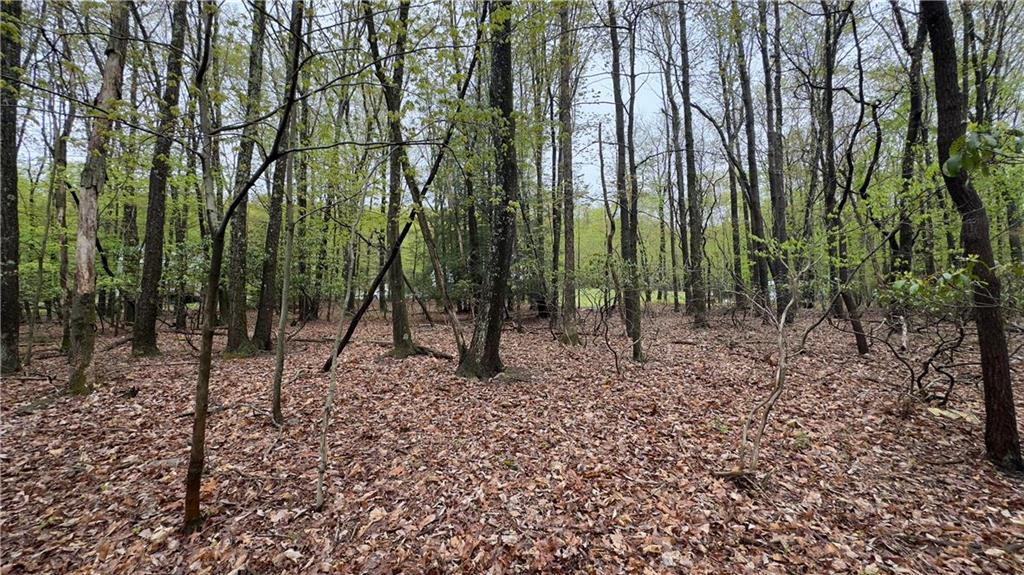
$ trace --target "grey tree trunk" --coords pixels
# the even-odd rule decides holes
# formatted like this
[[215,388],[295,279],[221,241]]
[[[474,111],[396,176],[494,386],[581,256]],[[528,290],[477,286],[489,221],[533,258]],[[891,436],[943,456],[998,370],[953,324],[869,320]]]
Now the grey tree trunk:
[[[627,336],[631,339],[632,359],[639,362],[644,358],[640,330],[640,305],[638,287],[637,243],[635,222],[633,218],[636,202],[635,161],[630,161],[627,175],[627,149],[631,160],[633,159],[632,128],[628,138],[625,124],[626,106],[622,99],[621,80],[621,46],[619,38],[619,28],[614,1],[608,0],[608,6],[612,53],[612,80],[615,105],[616,153],[616,187],[621,219],[620,246],[624,269],[622,302]],[[631,96],[635,87],[635,67],[631,67],[631,76],[634,80],[631,84]],[[630,129],[632,127],[632,116],[630,112]],[[631,40],[635,34],[631,33]]]
[[[775,28],[772,40],[769,42],[767,15],[767,0],[758,0],[758,15],[761,59],[764,74],[768,152],[769,187],[772,213],[772,237],[774,245],[771,251],[770,266],[776,289],[776,317],[782,317],[783,310],[787,309],[791,295],[789,292],[788,263],[785,252],[788,237],[786,223],[787,200],[785,190],[783,167],[783,146],[781,130],[782,118],[781,96],[780,25],[777,0],[773,0],[775,20]],[[793,318],[791,314],[786,314],[787,319]],[[769,44],[773,47],[769,56]]]
[[560,311],[562,336],[564,343],[577,346],[580,342],[577,325],[576,287],[575,276],[574,194],[573,183],[573,124],[572,109],[574,98],[574,88],[572,78],[572,73],[575,62],[575,38],[570,25],[570,5],[562,2],[559,6],[559,29],[560,27],[558,106],[560,164],[558,174],[560,191],[563,202],[562,210],[563,214],[565,249],[563,293]]
[[[229,298],[226,352],[247,355],[255,351],[248,334],[247,321],[246,270],[248,233],[247,226],[248,194],[244,194],[241,200],[231,225],[228,271],[228,290]],[[248,80],[245,104],[245,120],[250,123],[243,128],[238,153],[232,194],[237,195],[251,176],[252,157],[258,125],[255,121],[260,111],[264,68],[263,56],[266,33],[266,9],[265,0],[257,0],[254,4],[254,17],[248,64]]]
[[755,116],[751,86],[744,44],[744,28],[737,1],[732,0],[731,9],[731,16],[741,90],[741,99],[744,112],[744,126],[746,139],[747,173],[746,199],[748,207],[753,249],[748,255],[753,260],[755,291],[754,300],[767,307],[768,289],[768,268],[764,254],[766,249],[763,213],[761,208],[756,150]]
[[680,37],[682,94],[687,187],[689,194],[689,265],[688,274],[691,296],[686,299],[687,309],[693,316],[695,325],[699,327],[707,327],[706,310],[706,293],[703,275],[703,193],[697,183],[691,100],[690,64],[687,31],[686,8],[683,0],[679,0],[678,5]]
[[91,392],[95,384],[95,374],[93,361],[96,327],[96,243],[98,227],[98,200],[106,180],[107,143],[114,123],[110,113],[116,100],[120,99],[129,28],[128,21],[129,11],[127,3],[112,3],[110,7],[111,31],[108,41],[101,79],[101,87],[95,101],[97,114],[93,119],[88,143],[86,160],[81,176],[76,245],[76,287],[72,305],[70,324],[70,359],[69,390],[77,395]]
[[160,119],[149,178],[148,199],[141,287],[137,303],[137,311],[133,327],[132,350],[135,355],[152,355],[158,353],[156,327],[159,310],[159,286],[163,268],[164,250],[164,231],[168,177],[170,168],[170,154],[176,122],[176,110],[179,99],[182,70],[182,60],[187,24],[188,3],[183,0],[176,0],[173,5],[171,23],[171,41],[167,58],[166,79],[163,97],[160,102],[158,114]]

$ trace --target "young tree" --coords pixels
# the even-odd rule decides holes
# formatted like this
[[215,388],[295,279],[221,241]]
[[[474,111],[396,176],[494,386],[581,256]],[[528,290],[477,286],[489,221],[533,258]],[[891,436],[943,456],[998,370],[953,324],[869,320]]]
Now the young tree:
[[127,3],[111,3],[110,8],[111,28],[102,69],[101,87],[95,101],[95,114],[92,119],[85,163],[81,175],[76,242],[76,286],[72,304],[70,324],[70,364],[69,388],[72,393],[82,394],[91,392],[95,382],[93,359],[96,327],[96,254],[98,223],[98,200],[106,181],[107,146],[113,126],[116,103],[120,100],[123,74],[128,41],[128,25],[129,7]]
[[515,235],[515,214],[513,206],[519,196],[519,178],[515,146],[515,119],[513,115],[513,84],[511,38],[512,34],[512,0],[500,0],[492,15],[491,74],[489,92],[489,100],[496,125],[492,132],[495,157],[495,181],[501,195],[495,201],[491,225],[492,235],[489,264],[471,343],[456,372],[463,377],[490,378],[503,370],[499,349]]
[[159,286],[163,268],[165,211],[171,149],[176,121],[182,71],[182,58],[187,25],[187,13],[188,3],[184,0],[178,0],[173,3],[171,23],[171,42],[169,48],[163,97],[159,103],[157,137],[153,152],[152,165],[149,176],[149,182],[145,245],[141,286],[133,328],[132,351],[138,355],[152,355],[158,353],[156,329],[157,317],[159,310]]
[[[388,114],[388,133],[389,139],[386,241],[388,245],[395,245],[399,234],[399,223],[403,193],[403,167],[404,147],[401,130],[403,84],[405,79],[405,55],[408,33],[410,0],[400,0],[398,16],[394,31],[396,38],[392,68],[390,78],[381,72],[377,78],[382,82]],[[412,339],[405,294],[404,275],[401,253],[399,251],[389,269],[387,289],[391,307],[393,355],[398,359],[418,353],[418,349]],[[378,63],[381,59],[373,13],[369,2],[364,0],[363,5],[372,57]]]
[[17,140],[17,112],[21,62],[21,22],[22,2],[13,0],[1,0],[0,5],[0,56],[2,60],[2,77],[0,81],[0,209],[2,213],[0,248],[1,273],[0,290],[0,372],[10,373],[20,369],[19,342],[19,271],[20,255],[19,248]]
[[237,190],[222,217],[214,182],[213,141],[210,97],[207,76],[210,70],[212,31],[215,10],[212,3],[205,8],[201,33],[203,48],[197,71],[195,84],[200,103],[200,128],[203,138],[202,154],[203,168],[203,211],[210,234],[210,261],[203,298],[203,321],[189,460],[186,478],[184,524],[189,529],[197,529],[203,521],[200,512],[200,490],[205,461],[205,443],[214,330],[216,325],[218,299],[227,227],[243,196],[248,193],[270,165],[286,155],[287,151],[283,146],[286,132],[289,128],[296,99],[298,68],[300,64],[303,0],[293,0],[289,25],[290,37],[287,58],[288,77],[279,120],[271,147],[264,159],[243,187]]
[[772,234],[775,245],[771,252],[770,264],[777,294],[776,303],[776,316],[781,317],[789,302],[788,263],[785,256],[785,244],[788,238],[786,223],[787,198],[784,186],[783,159],[781,81],[780,42],[781,28],[778,0],[773,0],[775,24],[770,57],[767,16],[768,9],[766,0],[758,0],[760,49],[764,74],[766,123],[768,150],[769,187],[772,211]]
[[562,2],[558,9],[560,38],[559,47],[558,119],[559,125],[559,164],[558,175],[560,192],[563,202],[563,211],[565,247],[563,294],[560,312],[563,342],[573,345],[580,343],[577,325],[575,266],[575,258],[573,166],[573,114],[572,110],[575,90],[572,73],[575,62],[575,35],[570,24],[570,3]]
[[752,92],[744,44],[744,27],[737,1],[731,0],[731,17],[741,91],[741,100],[744,113],[744,125],[746,140],[747,175],[746,198],[749,211],[751,232],[754,250],[749,254],[754,262],[754,282],[756,289],[754,296],[755,300],[766,303],[768,295],[768,268],[764,254],[766,249],[763,213],[761,209],[756,148],[755,117]]
[[1001,304],[1000,281],[993,271],[995,264],[989,231],[989,218],[984,205],[966,170],[954,169],[947,163],[953,143],[965,137],[964,99],[957,80],[957,60],[952,23],[946,2],[921,1],[920,6],[922,23],[926,26],[931,46],[937,114],[937,133],[936,144],[938,159],[949,195],[961,217],[961,239],[965,255],[976,259],[972,270],[977,279],[973,295],[982,369],[986,418],[985,425],[985,443],[987,455],[997,466],[1009,470],[1024,470],[1014,404],[1006,336]]
[[[623,289],[622,301],[627,336],[632,340],[632,359],[640,362],[643,358],[639,294],[638,290],[637,241],[637,229],[634,218],[637,192],[635,162],[630,161],[627,175],[627,150],[633,158],[632,133],[630,129],[628,138],[625,124],[626,106],[622,98],[621,77],[621,49],[618,20],[614,0],[608,0],[609,27],[612,53],[611,65],[612,87],[615,106],[616,158],[616,188],[621,224],[620,238],[621,254],[625,271],[622,281]],[[635,87],[635,67],[631,65],[631,106]],[[635,22],[631,22],[629,27],[632,46],[635,35],[633,31]],[[630,128],[633,124],[630,112]]]
[[683,0],[679,0],[678,6],[681,60],[680,76],[683,105],[683,116],[686,168],[686,184],[689,194],[689,264],[686,277],[690,287],[686,303],[687,311],[693,315],[695,325],[699,327],[707,327],[706,310],[706,297],[703,274],[703,193],[697,182],[691,99],[689,43],[687,33],[686,5]]
[[898,30],[901,45],[909,58],[908,78],[909,100],[909,110],[900,163],[902,182],[900,193],[897,198],[897,206],[899,222],[899,232],[889,240],[892,276],[911,271],[914,240],[914,234],[909,209],[907,204],[914,180],[917,148],[922,140],[923,131],[927,128],[923,125],[922,84],[922,65],[924,46],[927,33],[924,26],[919,22],[916,28],[916,33],[912,41],[902,15],[902,10],[896,0],[891,0],[891,6]]

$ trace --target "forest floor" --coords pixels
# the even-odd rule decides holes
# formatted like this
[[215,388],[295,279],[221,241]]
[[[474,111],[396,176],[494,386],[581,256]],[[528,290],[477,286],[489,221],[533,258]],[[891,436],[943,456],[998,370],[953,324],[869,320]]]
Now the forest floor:
[[[452,361],[426,356],[397,361],[386,356],[389,326],[378,317],[366,322],[341,360],[334,418],[329,431],[328,499],[322,512],[313,511],[320,423],[328,376],[320,373],[335,326],[326,322],[309,324],[290,345],[284,387],[285,426],[271,426],[267,405],[274,357],[214,358],[203,507],[208,516],[202,532],[188,536],[179,531],[197,366],[196,353],[183,335],[162,331],[160,358],[132,358],[128,344],[96,354],[103,385],[88,397],[50,396],[62,388],[67,367],[61,357],[37,360],[21,378],[5,378],[2,387],[2,488],[0,573],[244,573],[391,572],[992,573],[1024,573],[1024,481],[996,472],[983,456],[981,390],[971,382],[957,387],[951,406],[961,418],[901,399],[906,381],[888,352],[876,345],[869,357],[857,358],[851,337],[823,326],[812,334],[807,352],[791,360],[788,386],[769,422],[757,482],[744,486],[714,474],[732,468],[743,417],[773,386],[774,333],[754,318],[736,325],[726,316],[715,316],[710,330],[694,331],[685,317],[665,312],[648,322],[648,362],[640,366],[623,360],[621,377],[603,338],[590,339],[585,347],[567,348],[553,340],[544,320],[527,321],[524,333],[508,328],[502,340],[503,358],[512,373],[487,382],[457,379]],[[453,354],[447,326],[415,325],[417,342]],[[98,351],[120,339],[109,332],[98,338]],[[1018,414],[1024,418],[1024,388],[1017,386]],[[615,337],[611,342],[624,356],[627,342]],[[52,342],[36,353],[54,356]]]

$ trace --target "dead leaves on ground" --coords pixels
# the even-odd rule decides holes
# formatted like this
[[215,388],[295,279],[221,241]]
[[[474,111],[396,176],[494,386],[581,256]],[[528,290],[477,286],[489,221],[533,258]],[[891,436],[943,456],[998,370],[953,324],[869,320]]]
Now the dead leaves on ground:
[[[621,379],[603,342],[575,348],[563,348],[538,324],[503,336],[503,358],[516,375],[487,383],[455,379],[453,363],[424,355],[400,361],[381,357],[387,324],[370,321],[342,359],[335,414],[329,435],[328,500],[322,512],[312,512],[320,415],[327,379],[317,371],[329,344],[295,343],[286,364],[289,375],[307,371],[285,389],[286,426],[272,427],[266,408],[273,357],[215,360],[211,402],[224,408],[211,414],[203,503],[208,518],[204,531],[187,537],[178,530],[190,428],[195,361],[187,344],[162,333],[163,357],[135,359],[122,347],[101,356],[102,389],[85,398],[62,397],[24,416],[12,413],[59,388],[64,368],[59,357],[37,363],[38,379],[3,381],[2,573],[44,572],[119,573],[517,572],[958,573],[1021,572],[1024,531],[1024,490],[1020,481],[995,473],[981,456],[980,394],[968,386],[958,391],[959,402],[941,410],[896,408],[899,372],[881,350],[858,359],[843,335],[823,330],[812,338],[810,352],[793,359],[789,386],[766,433],[761,480],[747,489],[712,474],[731,467],[742,417],[770,386],[772,337],[755,323],[694,333],[681,316],[659,316],[648,364],[627,366]],[[418,326],[416,338],[446,351],[447,328]],[[312,337],[327,338],[335,327],[322,323],[306,327]]]

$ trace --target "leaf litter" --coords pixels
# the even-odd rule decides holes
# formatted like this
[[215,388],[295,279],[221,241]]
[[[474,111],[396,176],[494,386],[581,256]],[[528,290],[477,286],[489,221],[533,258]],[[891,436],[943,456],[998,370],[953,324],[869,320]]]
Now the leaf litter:
[[[273,356],[214,360],[203,505],[207,518],[202,532],[186,536],[180,529],[196,369],[194,352],[181,335],[164,331],[158,358],[133,358],[125,345],[99,357],[102,386],[88,397],[56,396],[67,369],[60,357],[37,362],[30,370],[37,378],[3,380],[0,460],[3,464],[0,573],[510,573],[533,572],[670,573],[1024,573],[1024,482],[995,471],[984,459],[981,392],[975,385],[960,384],[953,403],[942,409],[900,402],[901,372],[882,349],[860,359],[845,335],[822,329],[811,335],[807,352],[792,359],[788,387],[768,426],[757,482],[747,487],[713,475],[731,466],[744,414],[771,389],[773,336],[755,320],[735,326],[722,316],[709,331],[697,332],[679,315],[653,317],[647,363],[615,369],[615,359],[601,339],[570,349],[553,340],[541,319],[503,334],[502,356],[515,375],[486,382],[457,379],[452,362],[424,355],[399,361],[384,356],[390,327],[380,319],[368,320],[340,361],[334,416],[328,435],[327,503],[313,512],[319,423],[328,376],[319,372],[335,326],[323,321],[306,326],[310,342],[291,343],[287,360],[284,395],[285,426],[271,426],[268,409]],[[451,354],[447,327],[418,325],[416,339]],[[612,347],[624,350],[628,342],[613,337]]]

